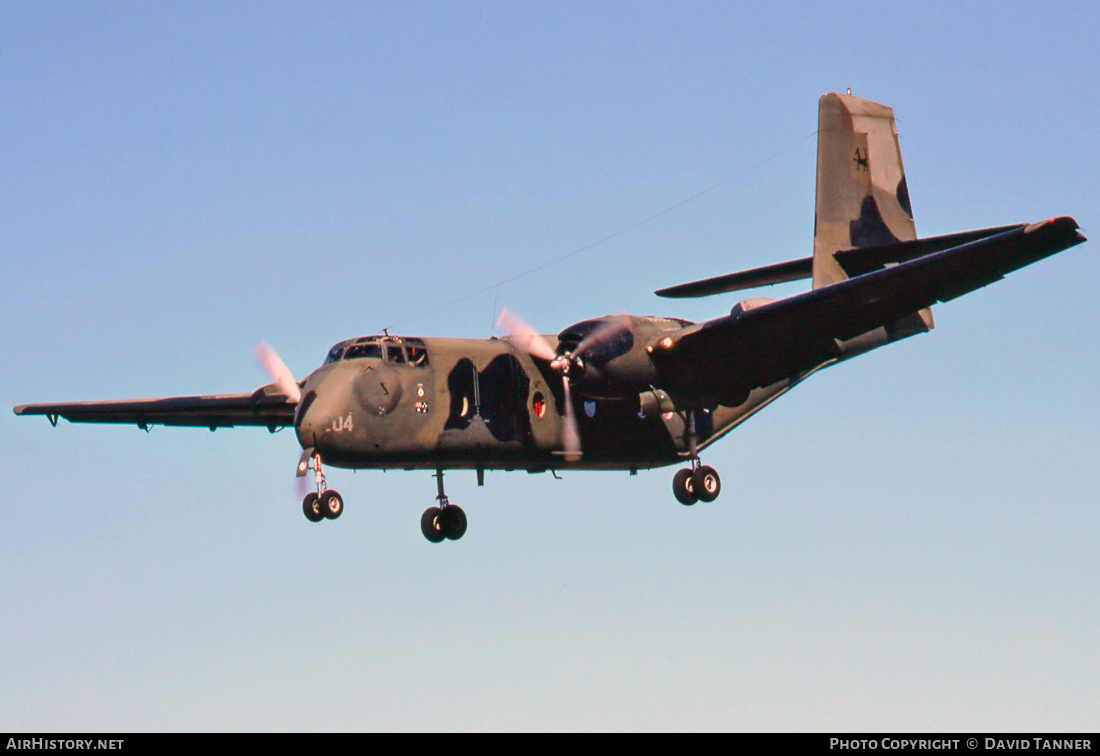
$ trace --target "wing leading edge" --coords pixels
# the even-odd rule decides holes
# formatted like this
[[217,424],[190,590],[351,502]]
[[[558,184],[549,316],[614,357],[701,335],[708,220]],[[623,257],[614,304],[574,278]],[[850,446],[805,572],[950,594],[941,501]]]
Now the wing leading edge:
[[717,397],[723,403],[740,402],[749,391],[813,369],[842,356],[842,342],[892,324],[902,318],[939,302],[945,302],[994,282],[1013,271],[1086,241],[1073,218],[1063,217],[1035,224],[1008,227],[1007,231],[939,251],[804,293],[683,329],[655,346],[652,358],[672,389],[688,395]]
[[15,415],[45,415],[55,426],[59,417],[75,423],[99,423],[132,424],[146,430],[153,425],[217,428],[222,427],[249,426],[267,427],[271,432],[293,425],[296,403],[292,402],[273,384],[261,388],[250,394],[173,397],[169,398],[20,405],[14,408]]

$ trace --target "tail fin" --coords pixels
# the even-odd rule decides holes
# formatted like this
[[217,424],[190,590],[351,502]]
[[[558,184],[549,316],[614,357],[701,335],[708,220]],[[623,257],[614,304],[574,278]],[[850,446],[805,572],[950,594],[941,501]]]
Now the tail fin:
[[[848,276],[834,257],[838,250],[885,245],[917,239],[892,108],[849,95],[827,94],[819,99],[818,143],[814,251],[812,269],[813,289],[846,280]],[[888,329],[890,340],[932,328],[931,310],[923,310],[917,315],[899,322],[895,333]]]

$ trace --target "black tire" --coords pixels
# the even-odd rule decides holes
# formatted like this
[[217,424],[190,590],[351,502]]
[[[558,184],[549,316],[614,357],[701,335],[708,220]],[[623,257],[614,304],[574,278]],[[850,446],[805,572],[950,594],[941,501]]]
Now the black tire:
[[433,543],[439,543],[447,537],[442,528],[442,510],[437,507],[429,507],[423,514],[421,520],[422,533],[427,540]]
[[698,499],[694,492],[693,483],[693,474],[691,469],[681,469],[675,475],[673,481],[673,491],[676,498],[682,505],[689,506],[695,504]]
[[319,497],[317,493],[311,492],[304,497],[303,504],[303,512],[308,520],[315,523],[324,519],[324,515],[320,507]]
[[701,501],[710,502],[714,501],[718,496],[721,490],[721,483],[719,475],[713,468],[706,466],[700,466],[693,474],[692,488],[695,494]]
[[342,498],[335,490],[327,490],[320,496],[319,503],[319,508],[324,517],[334,520],[342,514],[344,507]]
[[442,523],[442,530],[447,538],[451,540],[459,540],[465,533],[468,525],[467,518],[464,512],[460,507],[454,505],[450,505],[442,509],[441,519]]

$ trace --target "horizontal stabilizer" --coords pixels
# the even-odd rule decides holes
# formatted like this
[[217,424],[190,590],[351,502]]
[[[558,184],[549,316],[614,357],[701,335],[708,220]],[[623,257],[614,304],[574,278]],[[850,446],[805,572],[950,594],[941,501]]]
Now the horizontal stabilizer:
[[695,298],[783,283],[810,278],[812,273],[812,257],[799,259],[683,284],[655,291],[658,296],[670,298]]

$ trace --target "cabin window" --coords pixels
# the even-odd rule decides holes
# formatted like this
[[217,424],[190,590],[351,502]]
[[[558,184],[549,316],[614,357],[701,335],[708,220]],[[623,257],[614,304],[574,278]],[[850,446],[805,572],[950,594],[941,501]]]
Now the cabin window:
[[337,361],[340,359],[344,349],[340,346],[334,346],[330,351],[325,361],[325,365],[326,364]]
[[469,426],[473,417],[478,411],[477,383],[478,377],[474,364],[469,358],[462,358],[449,374],[447,380],[450,397],[450,411],[444,426],[444,430],[457,429],[464,429]]
[[426,367],[428,363],[427,349],[422,346],[414,346],[406,344],[408,356],[408,363],[413,366],[420,367]]

